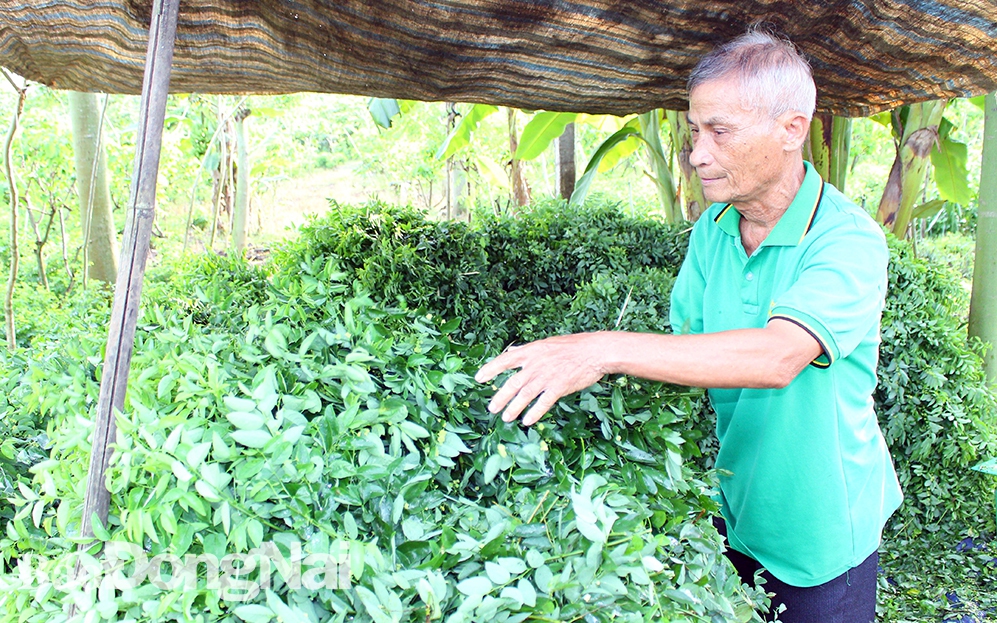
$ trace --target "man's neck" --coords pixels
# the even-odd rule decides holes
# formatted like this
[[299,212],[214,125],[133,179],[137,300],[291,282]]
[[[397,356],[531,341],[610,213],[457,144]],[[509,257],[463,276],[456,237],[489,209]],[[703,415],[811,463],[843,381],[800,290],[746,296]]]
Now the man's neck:
[[765,195],[755,200],[733,204],[741,215],[740,232],[746,253],[750,256],[765,239],[788,209],[798,193],[804,181],[806,170],[801,157],[785,169],[791,172],[778,180]]

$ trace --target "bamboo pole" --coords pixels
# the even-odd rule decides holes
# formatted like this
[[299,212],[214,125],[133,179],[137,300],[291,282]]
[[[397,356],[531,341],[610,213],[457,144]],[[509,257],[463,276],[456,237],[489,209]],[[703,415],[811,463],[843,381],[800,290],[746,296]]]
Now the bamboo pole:
[[985,114],[981,172],[979,195],[973,282],[968,330],[970,336],[979,338],[990,346],[984,356],[984,365],[991,384],[997,379],[997,295],[997,92],[990,92],[985,99]]
[[156,185],[179,6],[179,0],[154,0],[140,110],[139,127],[132,180],[130,206],[126,220],[121,265],[118,272],[100,388],[89,470],[81,523],[81,537],[93,538],[93,517],[106,525],[110,496],[105,486],[105,474],[113,452],[112,444],[116,435],[115,413],[123,408],[138,315],[143,278],[155,213]]

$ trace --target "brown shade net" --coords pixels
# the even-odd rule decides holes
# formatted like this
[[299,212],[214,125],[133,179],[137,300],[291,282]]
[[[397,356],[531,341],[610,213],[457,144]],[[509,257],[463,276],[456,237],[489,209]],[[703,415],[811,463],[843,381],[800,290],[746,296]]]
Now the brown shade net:
[[[980,94],[997,87],[997,0],[810,0],[661,1],[379,0],[184,0],[181,4],[171,92],[248,93],[327,92],[434,101],[482,102],[528,109],[624,114],[659,107],[678,109],[686,107],[685,80],[698,57],[761,19],[792,39],[808,56],[814,68],[821,110],[855,117],[917,101]],[[64,89],[126,93],[140,92],[152,0],[0,0],[0,64],[31,80]]]

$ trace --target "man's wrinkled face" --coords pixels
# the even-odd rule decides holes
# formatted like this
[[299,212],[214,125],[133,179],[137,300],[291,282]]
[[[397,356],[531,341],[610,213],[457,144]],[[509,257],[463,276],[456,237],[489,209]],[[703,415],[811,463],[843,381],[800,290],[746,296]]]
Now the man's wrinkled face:
[[690,109],[688,114],[693,140],[693,149],[689,161],[696,169],[702,181],[706,199],[711,202],[745,204],[762,200],[779,177],[785,164],[784,135],[780,121],[771,119],[768,110],[753,109],[746,106],[739,81],[732,77],[701,83],[690,92]]

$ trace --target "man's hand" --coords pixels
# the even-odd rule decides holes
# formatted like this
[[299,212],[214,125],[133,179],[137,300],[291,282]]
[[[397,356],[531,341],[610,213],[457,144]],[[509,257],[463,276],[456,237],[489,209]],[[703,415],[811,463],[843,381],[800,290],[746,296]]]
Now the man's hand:
[[504,422],[513,422],[531,402],[536,401],[523,418],[523,424],[529,426],[537,422],[560,398],[588,387],[599,381],[606,374],[598,362],[600,350],[600,334],[577,334],[549,338],[509,349],[482,367],[474,377],[478,382],[486,383],[505,370],[520,368],[519,372],[509,378],[494,396],[488,407],[490,412],[497,413],[504,410],[502,418]]

